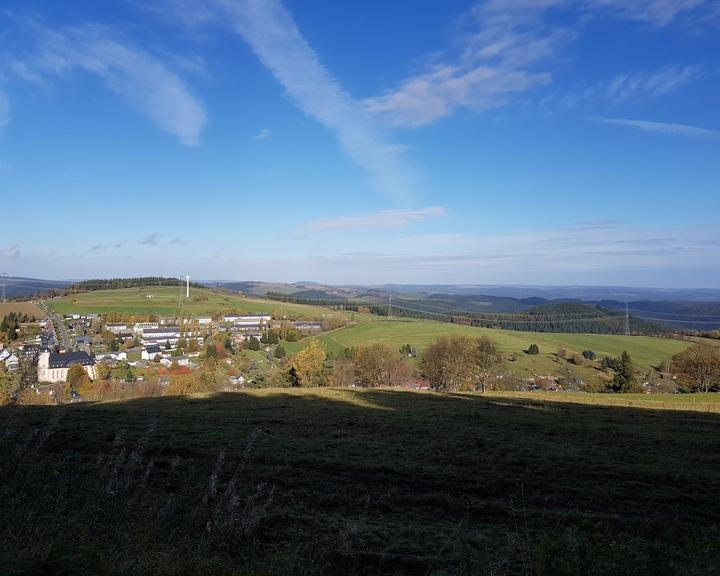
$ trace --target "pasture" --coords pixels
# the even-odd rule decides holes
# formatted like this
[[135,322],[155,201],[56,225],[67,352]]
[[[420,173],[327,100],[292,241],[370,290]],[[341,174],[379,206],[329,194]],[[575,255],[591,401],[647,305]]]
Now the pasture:
[[0,409],[0,507],[0,563],[7,574],[297,574],[493,575],[719,574],[720,417],[716,414],[557,403],[521,398],[383,390],[285,389],[207,396],[169,397],[110,403]]
[[[535,332],[529,332],[482,328],[424,320],[393,320],[379,319],[374,322],[365,322],[361,319],[355,324],[319,337],[329,351],[338,352],[347,347],[379,342],[397,348],[406,343],[416,347],[419,353],[440,336],[458,334],[472,336],[484,335],[493,339],[507,359],[516,354],[516,361],[505,361],[505,367],[508,371],[525,376],[551,374],[557,372],[559,366],[554,360],[557,351],[564,348],[570,353],[580,353],[585,350],[593,350],[598,357],[618,355],[626,349],[639,367],[644,368],[657,365],[662,361],[687,348],[692,342],[657,337]],[[579,376],[591,376],[595,371],[587,366],[572,366]],[[529,355],[524,352],[533,343],[538,344],[541,352],[537,355]],[[287,344],[288,351],[295,351],[306,345],[307,341]]]
[[488,396],[500,398],[522,399],[531,400],[535,402],[559,402],[614,407],[679,410],[720,413],[720,393],[698,394],[671,394],[597,393],[554,392],[536,391],[532,392],[487,392]]
[[310,319],[318,317],[329,310],[322,307],[283,303],[264,299],[246,297],[240,294],[231,293],[199,288],[191,288],[191,295],[189,299],[184,298],[184,288],[165,286],[94,291],[79,293],[46,301],[48,305],[60,314],[97,312],[102,314],[112,312],[129,315],[136,314],[170,316],[187,316],[233,312],[250,314],[257,313],[271,313],[301,319]]
[[46,314],[38,305],[32,302],[6,302],[4,303],[0,302],[0,319],[12,312],[15,312],[21,314],[27,314],[28,316],[38,318],[36,319],[44,318]]

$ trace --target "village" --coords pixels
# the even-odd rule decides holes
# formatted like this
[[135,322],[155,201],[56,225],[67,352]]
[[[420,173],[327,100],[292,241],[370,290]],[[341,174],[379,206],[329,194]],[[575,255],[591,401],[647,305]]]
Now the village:
[[142,385],[148,376],[155,376],[153,384],[161,389],[167,387],[175,376],[184,376],[201,368],[207,357],[216,355],[214,344],[220,343],[219,348],[227,352],[246,350],[252,355],[249,362],[246,355],[234,363],[228,357],[225,389],[232,389],[250,382],[253,377],[275,367],[274,361],[285,356],[279,343],[281,334],[284,340],[292,341],[323,331],[323,321],[275,319],[271,314],[247,314],[233,313],[187,317],[152,317],[146,321],[117,321],[116,316],[93,313],[59,315],[43,307],[48,313],[42,318],[17,317],[12,340],[9,344],[0,343],[0,368],[7,376],[17,373],[23,364],[37,368],[30,386],[37,396],[53,402],[68,401],[75,402],[83,399],[76,386],[65,389],[72,369],[77,366],[82,368],[90,381],[101,380],[116,385],[121,393]]

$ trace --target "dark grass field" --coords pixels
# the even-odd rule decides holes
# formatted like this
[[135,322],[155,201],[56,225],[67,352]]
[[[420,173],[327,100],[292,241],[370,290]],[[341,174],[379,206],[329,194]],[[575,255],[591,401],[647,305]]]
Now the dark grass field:
[[547,403],[521,399],[391,391],[279,390],[207,397],[175,397],[106,404],[79,404],[62,407],[19,407],[1,412],[0,567],[1,574],[444,574],[720,574],[720,414]]

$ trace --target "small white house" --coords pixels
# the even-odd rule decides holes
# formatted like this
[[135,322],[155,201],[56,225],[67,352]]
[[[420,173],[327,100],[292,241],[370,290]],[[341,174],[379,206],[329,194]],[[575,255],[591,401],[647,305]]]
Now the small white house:
[[159,345],[148,345],[143,348],[141,355],[142,360],[153,360],[162,353]]
[[11,354],[6,357],[4,361],[7,369],[10,371],[18,370],[19,366],[19,360],[16,354]]

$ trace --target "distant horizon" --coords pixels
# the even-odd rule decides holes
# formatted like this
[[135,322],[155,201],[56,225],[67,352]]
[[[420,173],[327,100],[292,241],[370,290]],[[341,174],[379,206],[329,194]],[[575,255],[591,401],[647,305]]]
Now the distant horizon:
[[[281,280],[211,278],[195,278],[190,274],[190,281],[201,284],[222,283],[247,283],[301,285],[316,285],[340,288],[347,287],[418,287],[493,288],[533,289],[620,289],[658,291],[708,291],[720,293],[720,287],[714,286],[664,286],[609,284],[526,284],[501,282],[495,283],[469,282],[388,282],[359,283],[351,282],[324,282],[316,280],[297,280],[291,281]],[[54,278],[35,276],[16,276],[7,274],[7,280],[17,279],[39,281],[72,283],[90,280],[106,280],[130,278],[155,277],[172,278],[185,282],[185,275],[179,276],[151,274],[93,276],[69,278]]]

